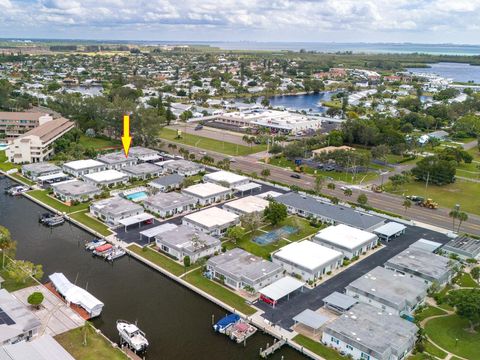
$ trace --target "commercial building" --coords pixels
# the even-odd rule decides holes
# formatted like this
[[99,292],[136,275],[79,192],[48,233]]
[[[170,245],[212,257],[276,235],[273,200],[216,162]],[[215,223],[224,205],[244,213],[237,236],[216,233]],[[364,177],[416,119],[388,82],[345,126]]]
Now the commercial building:
[[378,238],[375,234],[345,225],[339,223],[338,225],[330,226],[319,231],[312,239],[314,242],[324,246],[341,252],[346,258],[350,259],[370,250],[378,244]]
[[240,216],[245,214],[258,213],[262,213],[267,206],[269,205],[269,201],[256,196],[247,196],[224,204],[223,208],[228,211],[232,212]]
[[129,149],[129,157],[131,157],[136,158],[138,162],[148,162],[157,161],[162,158],[158,152],[158,151],[143,147],[139,146],[134,146]]
[[449,264],[451,259],[423,250],[410,247],[387,261],[384,266],[388,269],[398,272],[405,275],[415,276],[423,280],[428,284],[435,282],[441,285],[445,284],[452,278],[453,273]]
[[61,173],[61,168],[53,164],[46,162],[40,162],[38,163],[34,163],[30,164],[22,165],[21,169],[22,175],[35,181],[40,177],[45,176]]
[[282,266],[287,272],[301,277],[305,281],[318,279],[324,275],[331,272],[341,266],[343,259],[343,254],[339,252],[307,240],[298,242],[294,242],[285,246],[276,252],[272,254],[272,261]]
[[0,112],[0,134],[7,140],[12,140],[35,128],[44,123],[53,119],[50,115],[37,112]]
[[148,187],[149,186],[155,190],[163,192],[167,192],[172,190],[179,189],[181,186],[185,177],[181,175],[177,174],[169,174],[171,175],[166,175],[156,179],[148,183]]
[[230,188],[234,188],[238,186],[247,184],[250,182],[249,178],[227,171],[223,170],[207,174],[203,178],[204,181]]
[[210,207],[210,208],[187,215],[182,219],[182,224],[190,226],[198,231],[213,235],[217,235],[218,236],[222,234],[230,227],[239,223],[239,216],[233,213],[221,209],[217,207]]
[[194,263],[201,258],[211,256],[221,251],[221,241],[205,233],[197,232],[193,229],[187,226],[181,225],[171,230],[164,232],[155,236],[155,241],[158,248],[162,251],[168,254],[178,260],[182,262],[186,255],[190,258],[191,263]]
[[466,235],[461,235],[450,241],[442,247],[442,251],[448,254],[452,254],[456,255],[461,259],[465,260],[470,258],[471,259],[480,259],[480,240],[470,237]]
[[115,170],[107,170],[103,171],[89,174],[83,176],[83,179],[87,182],[95,185],[100,187],[102,186],[106,186],[110,185],[114,186],[127,183],[129,180],[129,176],[122,172]]
[[122,168],[122,171],[128,174],[130,178],[137,179],[145,179],[149,178],[158,177],[162,173],[162,169],[158,166],[154,164],[145,162],[146,163],[141,163],[134,165],[127,166]]
[[137,164],[137,158],[130,156],[127,158],[123,152],[114,152],[112,153],[108,153],[97,157],[97,159],[107,165],[107,168],[110,169],[119,170],[127,166],[131,166]]
[[426,296],[428,286],[423,280],[399,274],[399,273],[380,267],[376,267],[368,273],[349,284],[346,288],[346,294],[351,296],[362,302],[369,304],[393,314],[402,315],[411,315],[418,305],[422,304]]
[[158,215],[163,218],[168,217],[184,212],[194,209],[197,202],[197,200],[191,196],[184,194],[176,192],[172,192],[164,193],[161,192],[157,194],[149,197],[145,200],[143,204],[145,209]]
[[201,164],[186,160],[174,160],[172,161],[167,161],[163,163],[162,167],[164,172],[172,174],[175,173],[184,176],[193,176],[205,171],[205,167]]
[[415,345],[418,329],[416,325],[411,322],[377,309],[367,304],[360,303],[355,305],[347,312],[338,318],[324,325],[321,342],[331,347],[355,360],[397,360],[406,359],[408,354],[412,351]]
[[31,163],[42,162],[48,159],[53,153],[55,147],[52,146],[53,142],[74,128],[74,123],[64,118],[59,118],[47,122],[29,131],[14,139],[10,145],[6,150],[6,157],[13,163]]
[[29,341],[38,333],[41,327],[41,321],[16,298],[4,289],[0,289],[0,345],[14,344],[21,341]]
[[90,207],[90,213],[103,221],[110,226],[114,226],[120,224],[120,220],[133,216],[138,215],[144,213],[143,207],[125,199],[118,197],[114,197],[93,203]]
[[91,159],[86,159],[84,160],[78,160],[64,163],[62,167],[64,172],[72,175],[76,177],[81,177],[81,176],[107,170],[107,165],[99,161]]
[[65,202],[77,201],[82,202],[92,199],[95,195],[99,195],[102,191],[97,186],[85,182],[80,180],[71,180],[52,185],[53,192],[56,197]]
[[279,265],[266,260],[254,255],[239,248],[234,248],[211,258],[207,262],[207,269],[213,278],[221,281],[226,285],[236,290],[249,289],[256,292],[260,289],[283,277],[283,268]]
[[332,224],[343,224],[363,230],[370,231],[384,224],[385,219],[377,216],[358,211],[347,206],[337,205],[321,201],[309,195],[302,195],[294,192],[290,192],[279,196],[275,198],[276,201],[285,205],[290,213],[297,214],[304,217],[311,217]]
[[182,192],[188,195],[190,195],[196,198],[199,204],[203,206],[223,201],[230,197],[232,192],[231,189],[216,184],[210,183],[201,183],[183,189]]

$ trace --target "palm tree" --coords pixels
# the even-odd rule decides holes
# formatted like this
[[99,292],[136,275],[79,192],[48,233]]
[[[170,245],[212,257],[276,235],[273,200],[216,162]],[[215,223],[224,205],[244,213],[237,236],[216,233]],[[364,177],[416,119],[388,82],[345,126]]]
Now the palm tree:
[[453,218],[452,219],[452,231],[455,231],[455,220],[458,218],[459,212],[457,209],[454,209],[449,212],[449,217]]
[[411,200],[407,199],[405,199],[403,203],[403,205],[405,209],[405,213],[406,215],[407,210],[408,209],[410,208],[412,204]]
[[10,233],[8,229],[2,226],[0,226],[0,250],[2,253],[2,269],[4,268],[6,252],[9,250],[14,250],[16,247],[16,243],[12,239]]
[[468,220],[468,214],[464,212],[459,212],[457,217],[459,220],[459,224],[457,230],[458,233],[459,231],[462,223]]

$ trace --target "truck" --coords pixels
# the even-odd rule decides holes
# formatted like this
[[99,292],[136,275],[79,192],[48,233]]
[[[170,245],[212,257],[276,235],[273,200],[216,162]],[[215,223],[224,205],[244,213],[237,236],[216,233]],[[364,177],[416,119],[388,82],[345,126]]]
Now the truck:
[[437,209],[439,204],[432,199],[430,198],[425,199],[424,197],[413,195],[410,196],[407,196],[406,198],[412,201],[417,205],[423,207],[431,209]]

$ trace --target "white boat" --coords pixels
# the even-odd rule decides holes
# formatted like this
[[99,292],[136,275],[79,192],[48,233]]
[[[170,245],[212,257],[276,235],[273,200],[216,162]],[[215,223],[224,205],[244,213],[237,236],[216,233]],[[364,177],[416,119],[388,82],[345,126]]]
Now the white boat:
[[21,185],[20,186],[16,186],[9,190],[9,194],[14,196],[19,195],[24,192],[28,191],[30,187]]
[[115,247],[105,258],[107,261],[112,261],[125,255],[126,255],[126,251],[123,249],[119,247]]
[[87,243],[85,247],[86,249],[87,250],[92,251],[97,247],[106,244],[106,242],[105,240],[97,239],[97,241],[93,241],[89,243]]
[[144,332],[139,329],[136,325],[128,322],[124,320],[117,320],[117,329],[122,340],[122,342],[126,343],[133,351],[140,352],[146,350],[149,344]]

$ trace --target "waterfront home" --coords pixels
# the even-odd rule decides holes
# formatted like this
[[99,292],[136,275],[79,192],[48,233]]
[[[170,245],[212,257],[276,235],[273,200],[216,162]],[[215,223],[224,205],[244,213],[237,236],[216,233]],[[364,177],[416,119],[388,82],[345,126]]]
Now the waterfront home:
[[40,162],[36,163],[22,165],[21,169],[22,175],[35,181],[40,177],[45,176],[57,174],[61,173],[61,168],[53,164],[46,162]]
[[480,259],[480,240],[466,235],[460,235],[450,241],[440,249],[449,255],[452,254],[456,256],[463,260],[470,259]]
[[139,146],[135,146],[130,148],[129,153],[129,157],[133,157],[137,159],[138,162],[146,162],[157,161],[162,158],[161,157],[158,151],[151,149]]
[[156,179],[155,179],[147,184],[152,188],[157,191],[166,192],[180,188],[185,178],[184,176],[177,174],[169,174],[171,175],[166,175]]
[[124,167],[134,165],[137,163],[137,159],[133,157],[129,157],[127,158],[123,152],[114,152],[98,156],[97,159],[107,165],[108,169],[120,170]]
[[240,175],[227,171],[223,170],[207,174],[203,178],[204,181],[230,188],[234,188],[238,186],[247,184],[250,182],[249,178],[244,176]]
[[107,170],[103,171],[90,174],[84,175],[83,178],[86,182],[93,184],[99,187],[106,186],[110,186],[108,185],[114,186],[122,184],[126,184],[129,180],[129,176],[122,172],[115,170]]
[[221,251],[221,241],[218,239],[202,232],[198,232],[187,226],[181,225],[173,229],[161,233],[155,236],[155,241],[158,248],[169,255],[182,262],[187,255],[190,259],[191,263],[194,263],[201,258],[211,256]]
[[226,210],[241,216],[245,214],[258,213],[263,213],[264,209],[269,206],[269,201],[257,196],[248,196],[242,198],[225,203],[223,207]]
[[238,215],[216,207],[210,207],[210,208],[187,215],[182,220],[182,224],[190,226],[198,231],[213,235],[221,236],[229,227],[237,225],[240,221]]
[[4,289],[0,289],[0,308],[1,318],[0,345],[14,344],[21,341],[28,341],[38,334],[42,325],[39,319],[21,302],[19,300]]
[[427,294],[428,285],[421,279],[403,275],[399,273],[381,267],[377,267],[350,283],[346,288],[346,294],[351,296],[365,303],[370,304],[389,313],[400,315],[411,315],[418,306],[422,304]]
[[190,195],[197,199],[198,203],[203,206],[226,200],[232,194],[232,190],[226,187],[211,183],[201,183],[183,189],[182,192],[188,195]]
[[313,237],[312,241],[324,246],[341,252],[346,258],[351,259],[360,256],[361,254],[370,250],[378,244],[378,238],[375,234],[342,224],[331,226],[321,230]]
[[143,204],[146,210],[156,214],[163,218],[168,217],[184,212],[194,209],[197,202],[197,200],[191,196],[184,194],[176,192],[171,192],[165,193],[161,192],[149,197],[145,200]]
[[254,255],[240,248],[234,248],[211,258],[207,262],[207,269],[213,278],[236,290],[241,290],[243,289],[257,291],[283,277],[283,268],[279,265]]
[[143,207],[135,203],[120,197],[115,197],[113,198],[106,199],[93,203],[90,207],[90,213],[103,221],[110,226],[120,225],[120,220],[133,216],[138,215],[144,213]]
[[64,172],[72,175],[76,177],[80,177],[84,175],[107,170],[107,165],[99,161],[91,159],[86,159],[84,160],[78,160],[64,163],[62,167]]
[[293,274],[305,280],[314,281],[333,271],[342,265],[343,259],[343,254],[339,252],[307,240],[298,242],[294,242],[285,246],[271,255],[273,262],[282,266],[288,273]]
[[410,247],[391,258],[385,263],[384,267],[402,274],[419,278],[429,285],[434,282],[435,282],[441,286],[444,285],[451,280],[452,276],[454,275],[450,265],[450,259],[446,257],[438,255],[428,251]]
[[80,180],[71,180],[55,184],[53,184],[52,187],[54,195],[62,201],[67,202],[75,201],[84,202],[94,198],[95,195],[99,195],[101,193],[101,189],[94,185]]
[[162,169],[157,165],[150,163],[145,162],[134,165],[127,166],[122,168],[122,172],[127,173],[131,179],[146,179],[156,177],[162,173]]
[[171,174],[175,173],[184,176],[193,176],[205,171],[204,165],[190,161],[186,160],[175,160],[169,161],[164,162],[162,167],[165,173],[169,173]]
[[359,302],[342,315],[324,326],[321,341],[326,345],[334,348],[341,353],[355,360],[397,360],[406,359],[408,355],[413,349],[415,345],[418,328],[415,324],[399,317],[393,316],[385,311],[380,311],[376,308],[370,305]]

